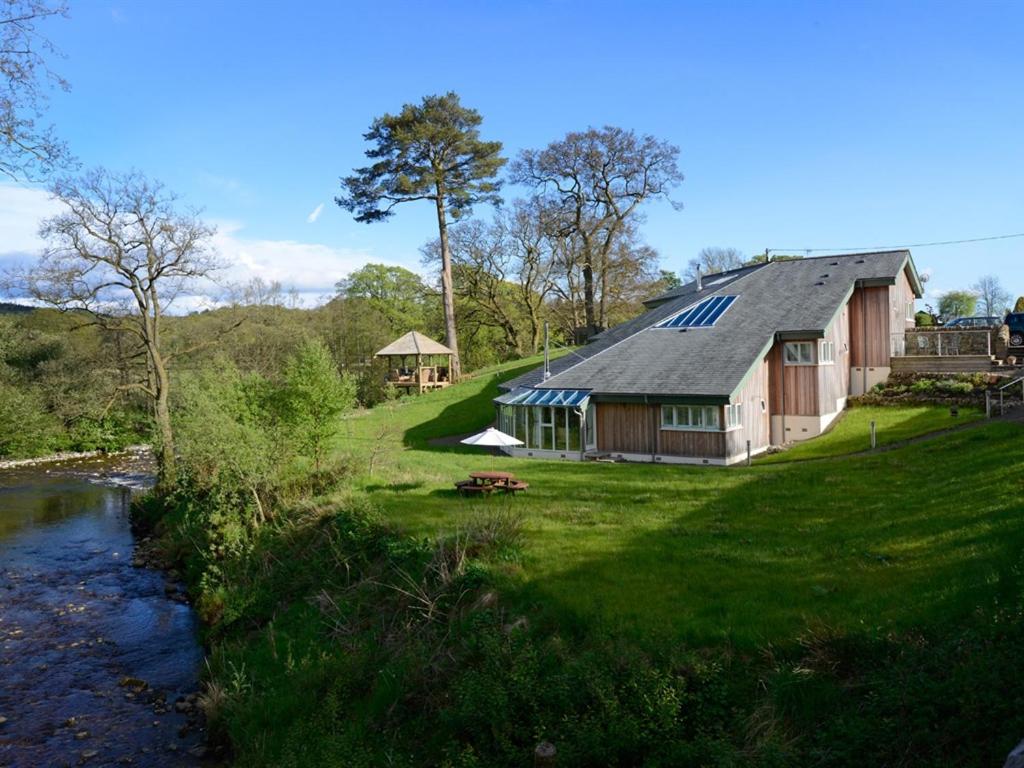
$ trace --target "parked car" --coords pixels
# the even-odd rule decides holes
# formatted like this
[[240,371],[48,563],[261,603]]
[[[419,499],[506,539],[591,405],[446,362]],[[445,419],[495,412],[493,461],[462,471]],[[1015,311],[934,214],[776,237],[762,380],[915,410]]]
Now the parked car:
[[1008,313],[1004,322],[1009,328],[1010,333],[1009,340],[1009,345],[1015,347],[1024,347],[1024,312],[1018,312],[1014,313]]
[[999,317],[989,316],[974,316],[957,318],[947,321],[943,326],[949,328],[989,328],[1001,326],[1002,322]]

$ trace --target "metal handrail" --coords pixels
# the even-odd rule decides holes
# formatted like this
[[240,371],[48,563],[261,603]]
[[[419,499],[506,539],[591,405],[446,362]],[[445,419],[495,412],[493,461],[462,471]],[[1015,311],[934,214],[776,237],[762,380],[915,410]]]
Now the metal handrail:
[[1005,411],[1004,391],[1010,387],[1019,383],[1021,386],[1021,399],[1024,404],[1024,375],[999,387],[998,388],[1000,404],[1000,415],[1004,415]]

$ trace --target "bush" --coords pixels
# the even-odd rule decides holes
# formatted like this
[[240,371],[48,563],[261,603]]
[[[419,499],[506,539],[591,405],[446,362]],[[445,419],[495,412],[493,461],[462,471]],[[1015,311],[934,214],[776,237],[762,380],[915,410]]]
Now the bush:
[[60,447],[61,432],[58,420],[51,414],[46,411],[42,399],[31,389],[17,387],[0,382],[0,458],[21,458],[45,454]]

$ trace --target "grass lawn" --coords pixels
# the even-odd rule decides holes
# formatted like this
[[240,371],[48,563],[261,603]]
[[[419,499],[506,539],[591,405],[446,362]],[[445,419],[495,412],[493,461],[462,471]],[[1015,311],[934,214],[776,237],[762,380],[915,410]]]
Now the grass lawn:
[[[995,423],[887,452],[826,462],[780,461],[853,452],[865,447],[866,421],[876,418],[881,444],[945,427],[952,420],[938,408],[855,409],[827,436],[752,467],[717,468],[537,461],[485,455],[478,449],[433,446],[431,439],[480,429],[493,419],[492,401],[499,380],[517,375],[538,363],[526,360],[514,366],[487,371],[460,385],[351,416],[342,443],[373,458],[373,470],[355,482],[387,519],[417,536],[452,531],[485,514],[510,510],[522,515],[526,540],[524,558],[502,570],[507,599],[537,611],[646,636],[749,647],[793,638],[811,626],[879,630],[953,620],[1014,586],[1024,532],[1024,475],[1019,449],[1024,431],[1018,424]],[[482,468],[506,469],[530,483],[530,491],[516,498],[462,499],[455,495],[452,482]]]
[[761,464],[774,463],[845,455],[870,450],[870,422],[876,422],[876,444],[881,447],[925,434],[980,420],[985,414],[979,409],[961,407],[959,416],[953,418],[948,407],[935,405],[898,405],[894,406],[864,406],[850,408],[843,412],[827,433],[817,438],[795,444],[784,451],[761,457],[755,460]]

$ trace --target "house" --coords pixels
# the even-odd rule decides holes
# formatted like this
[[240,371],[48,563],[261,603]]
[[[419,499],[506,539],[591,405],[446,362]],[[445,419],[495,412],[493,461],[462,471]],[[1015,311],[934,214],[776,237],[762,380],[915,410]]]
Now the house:
[[891,358],[902,350],[905,330],[914,326],[914,301],[924,293],[909,250],[900,250],[768,262],[708,276],[646,301],[643,315],[597,335],[588,345],[503,385],[504,393],[495,399],[500,429],[521,439],[525,446],[508,450],[513,455],[573,459],[604,455],[625,460],[726,465],[740,461],[751,455],[775,445],[818,436],[843,410],[848,396],[863,393],[889,376]]

